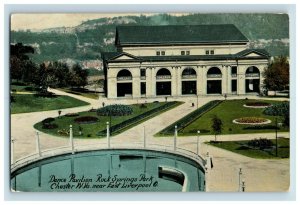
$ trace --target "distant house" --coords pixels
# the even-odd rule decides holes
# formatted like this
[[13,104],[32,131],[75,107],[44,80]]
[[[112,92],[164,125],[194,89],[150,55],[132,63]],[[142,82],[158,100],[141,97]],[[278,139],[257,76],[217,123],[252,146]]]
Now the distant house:
[[118,26],[116,29],[115,44],[118,52],[107,52],[102,54],[104,64],[105,82],[105,91],[108,98],[131,97],[135,98],[146,97],[169,96],[197,95],[202,96],[214,94],[226,94],[241,95],[260,92],[262,87],[262,72],[268,65],[269,55],[264,49],[248,49],[249,41],[234,25],[230,24],[224,25],[186,25],[182,26],[178,25],[174,26]]

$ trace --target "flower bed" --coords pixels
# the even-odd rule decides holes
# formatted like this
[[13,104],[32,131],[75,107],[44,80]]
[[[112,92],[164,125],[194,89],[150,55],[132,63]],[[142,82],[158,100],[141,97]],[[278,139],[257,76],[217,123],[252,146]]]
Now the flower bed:
[[272,106],[272,104],[264,102],[250,102],[248,103],[247,103],[243,105],[244,107],[253,108],[264,108]]
[[88,124],[95,123],[99,120],[98,119],[97,117],[89,116],[84,116],[82,117],[81,117],[74,119],[75,122],[79,124]]
[[254,125],[267,124],[271,123],[271,120],[265,118],[253,117],[244,117],[236,119],[235,120],[234,118],[233,123],[240,124],[249,124]]

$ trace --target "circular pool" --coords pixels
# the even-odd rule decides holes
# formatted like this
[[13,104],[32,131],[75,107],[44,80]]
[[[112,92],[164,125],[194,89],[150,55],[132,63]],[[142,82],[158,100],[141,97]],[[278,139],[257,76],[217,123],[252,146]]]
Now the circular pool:
[[75,154],[66,154],[42,159],[16,169],[11,174],[11,189],[15,191],[30,192],[127,192],[142,192],[149,191],[153,192],[160,191],[205,191],[205,172],[202,165],[197,161],[187,157],[169,152],[135,149],[114,149],[112,150],[103,150],[79,152]]

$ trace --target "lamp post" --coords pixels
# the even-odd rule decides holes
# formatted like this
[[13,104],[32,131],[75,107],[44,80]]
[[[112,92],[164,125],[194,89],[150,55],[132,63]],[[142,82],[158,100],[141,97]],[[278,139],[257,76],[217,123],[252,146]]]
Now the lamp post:
[[278,124],[277,123],[277,116],[275,119],[275,128],[276,142],[276,157],[278,157],[278,142],[277,129]]
[[144,134],[143,132],[144,136],[144,150],[146,147],[146,139],[145,126],[143,126],[144,130],[143,128]]
[[239,171],[239,192],[243,191],[242,190],[242,184],[241,180],[242,174],[242,169],[240,166]]
[[73,129],[71,124],[70,127],[70,134],[69,132],[70,138],[70,142],[72,154],[74,154],[74,146],[73,133]]
[[14,164],[14,147],[15,139],[11,139],[11,157],[10,155],[11,159],[11,164]]
[[175,125],[174,139],[174,151],[176,151],[176,147],[177,135],[177,125]]
[[107,130],[107,143],[109,149],[110,147],[110,123],[108,122],[106,122]]
[[197,133],[197,155],[199,155],[199,140],[200,130],[198,130]]
[[39,132],[37,130],[36,135],[36,152],[38,153],[39,157],[41,157],[41,153],[40,144]]

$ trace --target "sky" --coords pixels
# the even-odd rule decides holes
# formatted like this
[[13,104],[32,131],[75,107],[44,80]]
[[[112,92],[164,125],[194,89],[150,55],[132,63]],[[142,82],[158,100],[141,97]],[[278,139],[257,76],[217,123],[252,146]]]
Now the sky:
[[[32,30],[49,28],[60,27],[71,27],[76,26],[80,24],[84,21],[105,17],[112,17],[119,16],[134,15],[138,16],[142,14],[138,13],[103,13],[99,14],[93,13],[58,13],[60,14],[46,13],[41,14],[39,13],[32,13],[22,14],[11,14],[11,30],[26,30],[28,29]],[[143,15],[153,15],[153,13],[143,13]],[[181,14],[171,14],[174,15],[183,15]]]

